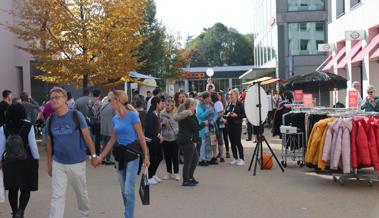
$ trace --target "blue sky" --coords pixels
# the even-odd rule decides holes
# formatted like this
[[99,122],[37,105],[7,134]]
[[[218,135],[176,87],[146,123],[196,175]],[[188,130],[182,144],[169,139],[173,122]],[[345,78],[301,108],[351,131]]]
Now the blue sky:
[[214,23],[219,22],[223,23],[229,27],[233,27],[243,34],[252,33],[253,25],[252,17],[253,5],[253,0],[155,0],[157,5],[157,18],[162,21],[170,32],[174,34],[179,33],[184,41],[188,34],[191,35],[199,35],[204,27],[211,27]]

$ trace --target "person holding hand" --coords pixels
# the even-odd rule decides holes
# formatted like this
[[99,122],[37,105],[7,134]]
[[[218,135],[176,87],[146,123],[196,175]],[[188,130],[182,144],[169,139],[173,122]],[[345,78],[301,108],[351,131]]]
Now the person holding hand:
[[48,134],[47,147],[47,153],[48,173],[52,178],[52,193],[50,207],[49,218],[64,218],[65,198],[67,184],[70,183],[75,191],[81,218],[85,218],[89,217],[90,210],[86,179],[86,168],[87,148],[92,156],[91,162],[94,167],[96,164],[96,158],[95,147],[93,142],[84,116],[81,112],[69,110],[67,104],[67,91],[59,87],[55,87],[50,90],[50,101],[55,112],[51,114],[46,123],[45,134]]
[[96,160],[96,164],[97,166],[101,164],[103,160],[113,148],[114,144],[118,145],[112,150],[115,157],[116,163],[115,163],[121,188],[122,195],[124,206],[124,218],[134,218],[135,198],[135,188],[137,176],[140,169],[141,162],[143,162],[143,167],[148,168],[150,164],[147,147],[140,120],[137,111],[132,105],[128,104],[128,94],[121,90],[116,90],[109,93],[108,96],[111,102],[112,107],[117,113],[112,119],[112,123],[113,127],[110,139],[102,152]]
[[363,101],[361,107],[361,109],[366,111],[367,112],[379,112],[379,99],[378,97],[373,94],[375,94],[375,90],[374,86],[369,85],[367,89],[367,95],[365,99]]

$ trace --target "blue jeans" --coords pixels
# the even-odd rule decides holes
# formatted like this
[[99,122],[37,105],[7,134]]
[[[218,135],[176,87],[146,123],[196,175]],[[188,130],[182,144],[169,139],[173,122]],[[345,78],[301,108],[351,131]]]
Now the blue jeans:
[[206,134],[205,136],[201,138],[202,140],[202,142],[200,150],[200,161],[210,161],[212,157],[212,153],[210,137]]
[[[136,159],[136,160],[128,162],[123,170],[119,170],[117,169],[117,172],[121,188],[121,189],[123,200],[125,210],[124,215],[125,218],[134,218],[135,198],[135,187],[136,181],[139,165],[139,158]],[[118,167],[118,163],[116,163],[116,168],[119,168]]]

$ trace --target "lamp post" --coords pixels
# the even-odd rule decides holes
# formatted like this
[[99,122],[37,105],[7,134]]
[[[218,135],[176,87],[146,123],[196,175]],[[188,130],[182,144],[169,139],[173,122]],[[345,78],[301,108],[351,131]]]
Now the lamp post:
[[211,85],[212,83],[213,87],[214,87],[212,79],[212,77],[214,74],[214,70],[212,68],[208,68],[206,71],[206,75],[209,77],[207,81],[207,84],[206,89],[210,83]]

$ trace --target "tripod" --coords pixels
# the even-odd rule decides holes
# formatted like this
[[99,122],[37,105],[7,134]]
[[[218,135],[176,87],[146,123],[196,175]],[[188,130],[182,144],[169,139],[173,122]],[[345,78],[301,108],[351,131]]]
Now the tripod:
[[282,172],[284,172],[284,168],[283,167],[277,158],[271,147],[263,134],[263,131],[261,131],[261,128],[264,128],[262,122],[262,114],[261,93],[261,81],[260,81],[253,83],[258,85],[258,104],[255,106],[258,108],[259,116],[259,124],[258,129],[256,146],[254,150],[250,164],[248,169],[250,172],[253,162],[254,164],[254,170],[253,174],[255,177],[258,162],[259,160],[261,169],[262,171],[264,166],[263,161],[263,141],[265,142],[270,151],[272,155],[275,159],[280,168],[281,168]]

